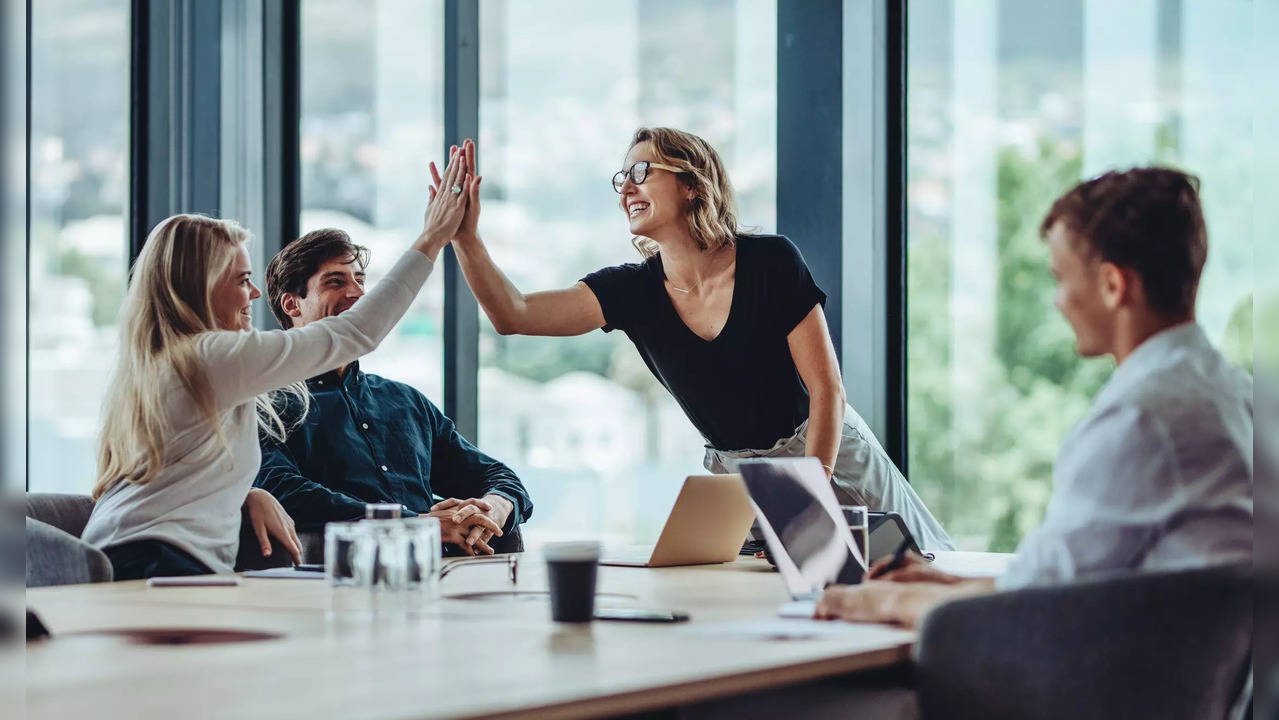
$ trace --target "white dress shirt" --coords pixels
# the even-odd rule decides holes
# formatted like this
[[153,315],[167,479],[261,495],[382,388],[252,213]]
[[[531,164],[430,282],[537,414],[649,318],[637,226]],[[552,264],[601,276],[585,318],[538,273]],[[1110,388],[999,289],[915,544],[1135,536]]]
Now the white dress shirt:
[[1042,525],[1025,538],[1005,575],[996,584],[1002,589],[1060,582],[1123,571],[1180,569],[1251,561],[1253,541],[1253,420],[1251,380],[1225,360],[1194,322],[1168,328],[1145,340],[1118,368],[1096,397],[1091,411],[1066,440],[1055,463],[1053,492]]
[[256,396],[346,364],[373,350],[405,313],[432,270],[433,263],[421,252],[409,249],[383,279],[346,312],[295,329],[245,332],[218,331],[201,334],[194,342],[212,390],[223,438],[219,438],[176,378],[171,378],[166,419],[165,467],[147,484],[119,482],[96,502],[82,538],[101,549],[143,539],[163,540],[185,551],[217,573],[231,572],[238,549],[241,518],[240,510],[259,468],[261,458],[254,401]]

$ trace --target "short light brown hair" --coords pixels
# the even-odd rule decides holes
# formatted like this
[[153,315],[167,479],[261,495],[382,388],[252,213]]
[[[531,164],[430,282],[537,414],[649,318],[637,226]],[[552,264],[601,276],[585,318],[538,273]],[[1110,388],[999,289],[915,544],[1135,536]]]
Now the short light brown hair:
[[[686,215],[690,233],[702,250],[734,246],[738,230],[737,206],[732,186],[718,153],[707,141],[693,134],[667,127],[641,127],[634,134],[628,150],[643,142],[651,142],[658,162],[681,168],[676,178],[695,192]],[[631,241],[644,257],[650,257],[658,253],[656,243],[650,239],[636,236]],[[625,197],[619,201],[625,210]]]
[[283,329],[292,328],[292,319],[282,308],[280,300],[284,293],[290,293],[300,297],[306,297],[308,280],[326,263],[335,260],[356,263],[362,272],[370,261],[368,248],[353,243],[347,232],[337,229],[329,228],[310,232],[286,245],[269,263],[266,270],[266,288],[270,308]]
[[1040,225],[1041,236],[1045,236],[1059,222],[1096,257],[1121,267],[1132,268],[1141,279],[1150,308],[1159,313],[1182,316],[1193,314],[1198,285],[1207,255],[1206,227],[1199,198],[1199,181],[1195,176],[1164,167],[1147,167],[1107,173],[1077,185],[1054,202]]

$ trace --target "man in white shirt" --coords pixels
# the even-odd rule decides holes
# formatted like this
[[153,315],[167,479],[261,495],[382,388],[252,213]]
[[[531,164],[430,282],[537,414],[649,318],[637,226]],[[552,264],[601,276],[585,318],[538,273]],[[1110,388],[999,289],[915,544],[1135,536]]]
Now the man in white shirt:
[[1195,295],[1208,248],[1195,178],[1170,169],[1144,168],[1106,174],[1077,186],[1056,201],[1041,224],[1058,287],[1053,302],[1072,327],[1078,352],[1085,357],[1112,355],[1118,365],[1087,416],[1064,443],[1054,468],[1054,491],[1042,525],[1025,538],[1005,575],[997,579],[963,579],[933,569],[917,556],[895,571],[880,563],[861,586],[828,588],[818,605],[817,616],[916,625],[933,606],[955,598],[1037,584],[1058,583],[1124,571],[1165,570],[1249,562],[1253,551],[1252,382],[1223,358],[1194,320]]

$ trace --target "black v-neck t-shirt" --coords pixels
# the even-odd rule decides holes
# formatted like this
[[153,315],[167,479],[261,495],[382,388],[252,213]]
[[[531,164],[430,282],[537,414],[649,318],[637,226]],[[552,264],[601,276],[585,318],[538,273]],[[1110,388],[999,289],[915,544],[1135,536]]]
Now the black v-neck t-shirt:
[[664,286],[665,276],[660,254],[639,262],[601,269],[582,279],[598,299],[606,322],[603,331],[625,331],[654,375],[667,388],[711,446],[721,450],[766,449],[792,434],[808,417],[809,396],[791,356],[787,335],[827,296],[817,287],[798,249],[788,238],[774,235],[738,235],[733,295],[727,321],[718,336],[708,341],[697,335],[682,321]]

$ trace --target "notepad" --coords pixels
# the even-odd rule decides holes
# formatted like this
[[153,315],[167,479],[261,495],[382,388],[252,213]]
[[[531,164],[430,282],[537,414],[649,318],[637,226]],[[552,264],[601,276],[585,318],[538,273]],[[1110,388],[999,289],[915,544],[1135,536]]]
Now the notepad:
[[306,570],[298,570],[293,567],[279,567],[267,569],[247,571],[243,573],[244,577],[249,578],[299,579],[308,580],[322,580],[327,577],[325,573]]
[[795,600],[780,605],[778,609],[778,616],[784,618],[792,618],[811,619],[814,617],[816,606],[816,600]]
[[816,640],[844,638],[864,632],[864,628],[844,622],[794,619],[768,619],[764,620],[711,623],[689,626],[688,631],[693,633],[707,636],[756,640]]

